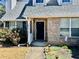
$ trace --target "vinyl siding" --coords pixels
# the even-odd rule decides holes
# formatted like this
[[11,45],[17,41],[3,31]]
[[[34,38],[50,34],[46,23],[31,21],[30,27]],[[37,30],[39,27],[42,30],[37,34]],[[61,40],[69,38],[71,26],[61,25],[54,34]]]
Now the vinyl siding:
[[71,0],[73,1],[73,5],[79,5],[79,0]]

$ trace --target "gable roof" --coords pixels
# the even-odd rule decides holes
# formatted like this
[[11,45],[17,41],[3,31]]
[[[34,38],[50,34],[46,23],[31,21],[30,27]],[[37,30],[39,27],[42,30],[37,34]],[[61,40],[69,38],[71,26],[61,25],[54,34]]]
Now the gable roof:
[[17,4],[14,9],[7,12],[1,19],[4,20],[14,20],[18,17],[19,17],[23,9],[26,4],[25,2],[17,2]]
[[[24,18],[29,17],[79,17],[79,5],[73,5],[59,6],[28,6],[29,4],[24,3],[26,2],[18,2],[15,8],[12,10],[6,13],[1,19],[1,20],[6,21],[10,20],[8,21],[14,20],[19,21],[25,21],[26,19]],[[16,20],[16,19],[17,19],[18,20]]]

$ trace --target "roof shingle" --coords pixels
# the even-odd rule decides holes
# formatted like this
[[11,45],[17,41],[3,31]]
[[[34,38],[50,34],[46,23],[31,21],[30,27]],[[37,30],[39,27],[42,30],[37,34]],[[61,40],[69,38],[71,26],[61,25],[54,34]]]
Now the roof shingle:
[[31,6],[27,6],[27,7],[23,15],[24,17],[28,16],[26,17],[34,17],[32,16],[41,17],[45,16],[54,17],[79,17],[79,6],[75,5],[71,6],[73,5],[68,5],[70,6],[37,6],[35,7]]

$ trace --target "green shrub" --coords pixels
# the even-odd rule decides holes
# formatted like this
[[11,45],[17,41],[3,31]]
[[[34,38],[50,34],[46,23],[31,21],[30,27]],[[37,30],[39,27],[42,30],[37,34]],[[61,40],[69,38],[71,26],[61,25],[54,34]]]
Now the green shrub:
[[60,47],[52,47],[51,50],[53,51],[57,51],[61,49]]
[[0,13],[5,13],[5,6],[1,4],[0,5]]
[[0,37],[2,37],[6,35],[6,33],[4,32],[0,32]]
[[68,49],[68,46],[64,45],[66,46],[62,46],[62,48],[67,49]]

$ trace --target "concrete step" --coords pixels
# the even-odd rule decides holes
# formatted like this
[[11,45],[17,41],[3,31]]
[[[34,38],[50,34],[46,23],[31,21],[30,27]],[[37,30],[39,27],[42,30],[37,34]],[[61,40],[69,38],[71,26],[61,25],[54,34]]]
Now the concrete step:
[[45,42],[37,41],[33,41],[31,45],[37,47],[45,47],[47,44],[47,42],[43,41]]

